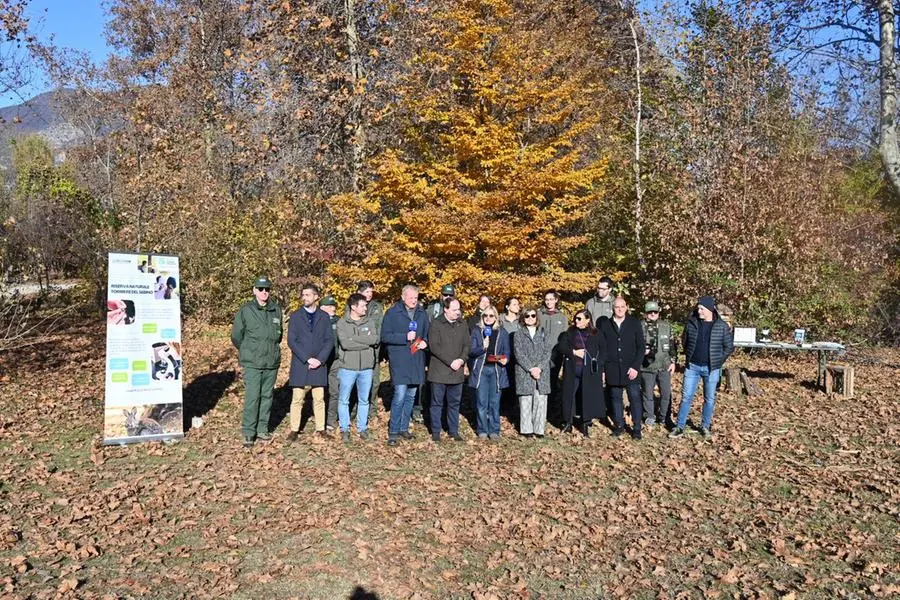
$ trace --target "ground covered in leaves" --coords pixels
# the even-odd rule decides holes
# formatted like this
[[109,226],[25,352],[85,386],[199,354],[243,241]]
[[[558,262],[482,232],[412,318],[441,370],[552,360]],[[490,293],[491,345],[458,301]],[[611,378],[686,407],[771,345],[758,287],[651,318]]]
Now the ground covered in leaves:
[[[276,439],[247,451],[241,447],[238,430],[242,391],[238,367],[225,330],[191,330],[185,334],[185,405],[187,416],[202,415],[206,423],[179,443],[101,448],[105,341],[102,327],[71,327],[43,343],[0,357],[0,598],[171,598],[841,598],[896,597],[900,592],[900,532],[898,350],[868,350],[856,355],[856,399],[834,400],[814,390],[815,364],[813,357],[759,355],[739,357],[766,394],[751,398],[720,394],[711,443],[693,435],[670,441],[659,428],[637,443],[607,436],[551,435],[541,442],[517,440],[513,425],[504,421],[500,443],[478,443],[466,423],[467,443],[432,444],[420,425],[415,440],[391,449],[385,445],[387,417],[380,408],[370,442],[315,441],[307,434],[295,445],[284,444],[287,393],[279,390]],[[286,361],[278,385],[288,378]]]

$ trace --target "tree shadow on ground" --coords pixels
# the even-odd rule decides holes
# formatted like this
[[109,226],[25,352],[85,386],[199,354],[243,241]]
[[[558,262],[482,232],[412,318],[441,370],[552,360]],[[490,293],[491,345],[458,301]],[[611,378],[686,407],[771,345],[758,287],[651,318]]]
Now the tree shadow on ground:
[[391,384],[390,380],[380,382],[376,396],[376,403],[380,403],[382,408],[389,413],[390,411],[390,407],[393,396],[393,387]]
[[791,373],[780,372],[768,370],[752,370],[744,369],[744,371],[750,378],[773,379],[790,379],[795,377],[795,375]]
[[204,416],[216,406],[224,394],[226,389],[233,384],[236,379],[236,373],[233,369],[228,371],[208,373],[200,376],[191,381],[183,390],[183,406],[184,432],[190,430],[192,418],[196,416]]
[[[286,384],[275,388],[273,394],[273,401],[270,413],[269,426],[269,431],[274,431],[289,414],[292,395],[292,388]],[[301,429],[305,423],[305,419],[301,423]],[[308,395],[311,402],[311,394]],[[307,414],[306,419],[310,418]]]
[[824,383],[818,384],[814,379],[799,381],[799,385],[805,389],[809,390],[813,392],[818,392],[824,394]]
[[361,586],[357,586],[352,593],[348,598],[348,600],[380,600],[376,592],[366,590]]

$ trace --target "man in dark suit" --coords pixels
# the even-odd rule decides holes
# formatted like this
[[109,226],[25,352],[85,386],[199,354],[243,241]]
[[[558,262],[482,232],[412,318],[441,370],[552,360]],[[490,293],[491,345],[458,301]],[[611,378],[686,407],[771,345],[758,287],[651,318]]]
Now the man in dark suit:
[[613,414],[613,436],[619,437],[624,432],[624,418],[623,393],[627,392],[633,425],[631,437],[635,440],[641,440],[642,403],[640,384],[640,371],[645,351],[645,341],[640,320],[627,314],[628,308],[625,298],[618,296],[613,303],[613,314],[611,318],[604,317],[599,320],[598,327],[605,340],[606,346],[606,359],[604,367],[605,381],[611,398]]
[[296,440],[299,434],[302,407],[307,392],[312,391],[316,433],[325,437],[326,415],[324,396],[325,388],[328,384],[328,370],[327,363],[335,344],[335,336],[329,315],[320,309],[318,304],[320,295],[319,288],[308,282],[301,289],[301,298],[303,306],[290,315],[288,329],[288,344],[292,353],[289,381],[289,385],[293,388],[290,410],[290,432],[286,438],[289,443]]

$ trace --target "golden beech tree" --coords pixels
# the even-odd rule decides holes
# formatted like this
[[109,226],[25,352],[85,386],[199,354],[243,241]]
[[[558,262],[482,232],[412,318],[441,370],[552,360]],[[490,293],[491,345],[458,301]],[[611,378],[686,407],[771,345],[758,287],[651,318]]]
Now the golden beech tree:
[[584,6],[580,11],[546,2],[511,2],[507,0],[470,0],[433,3],[423,39],[396,84],[393,118],[404,122],[400,142],[378,154],[370,163],[373,179],[360,193],[332,197],[331,206],[354,261],[329,267],[332,289],[346,291],[355,279],[371,278],[383,289],[395,291],[406,282],[416,282],[433,297],[443,283],[454,283],[463,302],[472,302],[478,294],[535,296],[548,287],[577,292],[591,288],[596,274],[568,271],[564,266],[569,251],[585,241],[580,233],[587,206],[601,194],[608,161],[599,152],[588,150],[602,125],[603,101],[610,94],[603,86],[602,67],[596,66],[584,47],[585,36],[590,34],[596,15]]

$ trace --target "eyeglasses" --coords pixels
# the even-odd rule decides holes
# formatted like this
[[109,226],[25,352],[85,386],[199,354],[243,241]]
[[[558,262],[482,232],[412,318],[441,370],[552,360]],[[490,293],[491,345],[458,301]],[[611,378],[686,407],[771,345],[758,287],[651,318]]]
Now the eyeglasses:
[[537,317],[536,313],[529,313],[524,315],[524,318],[535,318]]
[[603,286],[598,286],[597,290],[598,289],[600,291],[608,291],[612,288]]
[[646,315],[647,314],[659,314],[659,311],[647,311]]
[[256,288],[258,291],[263,292],[270,292],[270,288]]
[[489,314],[485,314],[487,315],[483,315],[483,319],[487,320],[488,319],[496,319],[496,316]]

